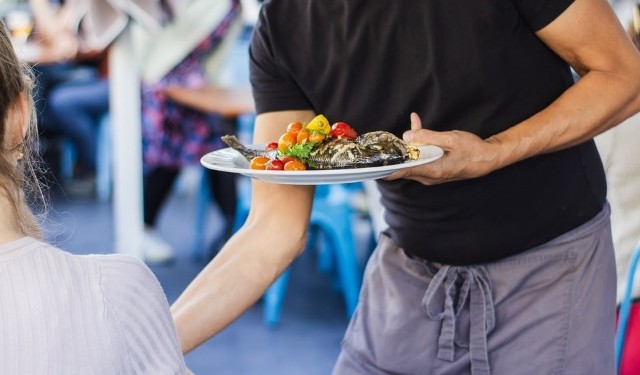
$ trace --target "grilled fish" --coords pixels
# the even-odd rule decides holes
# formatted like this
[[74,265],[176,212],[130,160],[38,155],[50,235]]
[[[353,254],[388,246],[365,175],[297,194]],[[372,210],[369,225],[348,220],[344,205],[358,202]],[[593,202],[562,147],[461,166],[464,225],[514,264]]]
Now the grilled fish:
[[[383,131],[376,131],[360,135],[355,141],[344,138],[332,138],[321,143],[310,152],[307,162],[311,169],[341,169],[371,167],[398,164],[408,160],[416,160],[419,156],[419,150],[415,147],[409,145],[391,133]],[[270,158],[275,158],[277,153],[275,150],[257,150],[242,145],[234,135],[226,135],[221,138],[226,144],[239,152],[249,160],[257,156],[266,156]]]
[[235,135],[225,135],[221,137],[223,142],[243,155],[249,161],[255,157],[260,156],[265,156],[271,159],[275,158],[277,154],[277,150],[264,150],[251,148],[244,145],[239,141]]

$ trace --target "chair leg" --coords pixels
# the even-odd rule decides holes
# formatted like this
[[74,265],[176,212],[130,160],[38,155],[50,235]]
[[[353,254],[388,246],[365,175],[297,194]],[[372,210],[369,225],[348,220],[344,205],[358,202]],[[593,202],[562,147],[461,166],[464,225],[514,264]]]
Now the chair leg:
[[73,171],[76,159],[76,152],[72,142],[66,137],[61,140],[60,155],[60,177],[62,181],[68,181],[72,179],[73,175]]
[[204,239],[205,230],[207,219],[207,215],[210,202],[210,188],[207,176],[206,170],[202,169],[200,184],[197,195],[196,218],[194,238],[194,243],[191,256],[194,261],[198,261],[203,259]]
[[[337,187],[333,191],[319,190],[316,196],[310,220],[310,240],[315,237],[324,239],[319,250],[319,268],[330,269],[334,264],[337,268],[339,287],[344,296],[347,317],[351,317],[357,305],[361,286],[362,274],[357,258],[355,240],[351,223],[353,213],[348,201],[349,194]],[[272,327],[280,322],[280,315],[290,271],[286,270],[286,275],[278,279],[265,293],[265,306],[264,319],[266,324]]]
[[111,149],[112,145],[111,141],[110,122],[110,116],[107,114],[102,117],[98,126],[98,135],[97,154],[98,154],[96,170],[96,193],[98,201],[103,202],[108,201],[111,195],[112,181],[111,182],[112,170],[112,154]]
[[264,307],[263,318],[267,326],[271,328],[277,326],[280,322],[280,320],[284,298],[286,294],[287,286],[289,281],[291,270],[289,267],[266,291],[264,295]]
[[[347,317],[351,317],[354,312],[358,301],[361,284],[361,271],[356,257],[355,244],[351,226],[343,222],[342,225],[336,225],[333,219],[338,207],[331,207],[331,216],[326,214],[326,212],[318,212],[312,213],[312,219],[315,225],[320,226],[335,254],[335,260],[339,279],[339,283],[344,297]],[[350,214],[349,210],[342,204],[343,208],[338,213],[339,217],[343,217],[347,220],[350,220]]]
[[323,246],[327,240],[326,236],[322,236],[322,230],[316,226],[311,226],[309,229],[307,250],[313,250],[317,251],[318,265],[318,270],[323,273],[328,274],[334,269],[334,255],[329,246]]

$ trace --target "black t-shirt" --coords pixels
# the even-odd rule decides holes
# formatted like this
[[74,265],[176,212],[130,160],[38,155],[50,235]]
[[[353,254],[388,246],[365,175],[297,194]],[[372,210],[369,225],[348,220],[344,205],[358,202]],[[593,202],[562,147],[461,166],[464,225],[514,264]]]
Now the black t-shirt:
[[[258,113],[283,110],[308,109],[325,114],[331,122],[347,121],[360,133],[376,130],[388,130],[400,136],[409,126],[409,114],[414,111],[420,115],[424,126],[434,130],[465,130],[486,138],[520,122],[546,107],[573,84],[570,67],[537,38],[534,32],[550,23],[571,4],[572,0],[273,0],[264,2],[250,48],[251,80]],[[427,187],[409,180],[379,181],[391,238],[407,251],[423,258],[449,264],[471,264],[491,261],[521,252],[546,242],[586,222],[602,209],[606,193],[604,172],[593,141],[575,147],[528,159],[479,178]]]

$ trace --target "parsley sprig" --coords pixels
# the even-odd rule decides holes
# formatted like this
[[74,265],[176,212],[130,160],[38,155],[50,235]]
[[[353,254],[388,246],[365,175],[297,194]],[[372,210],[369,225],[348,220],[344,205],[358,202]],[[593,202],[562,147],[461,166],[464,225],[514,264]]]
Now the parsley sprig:
[[298,143],[291,146],[284,151],[279,150],[278,153],[279,157],[289,156],[293,157],[301,161],[310,167],[314,167],[313,163],[309,162],[309,156],[316,144],[312,142],[301,142],[303,143]]

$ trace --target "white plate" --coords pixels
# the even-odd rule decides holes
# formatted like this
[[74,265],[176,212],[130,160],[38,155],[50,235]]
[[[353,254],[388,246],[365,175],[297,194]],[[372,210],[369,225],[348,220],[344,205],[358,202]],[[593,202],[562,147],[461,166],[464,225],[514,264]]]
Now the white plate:
[[[245,157],[232,148],[224,148],[204,155],[201,159],[201,164],[207,168],[227,172],[238,173],[253,178],[273,183],[297,185],[316,185],[357,182],[385,177],[401,169],[413,167],[434,161],[442,157],[444,151],[435,145],[418,146],[420,153],[419,159],[399,164],[386,166],[344,169],[320,170],[290,171],[260,170],[249,169],[249,163]],[[251,145],[255,148],[263,148],[265,145]]]

